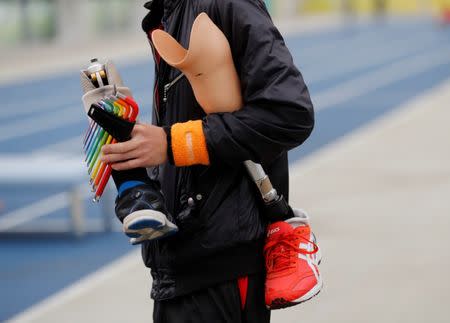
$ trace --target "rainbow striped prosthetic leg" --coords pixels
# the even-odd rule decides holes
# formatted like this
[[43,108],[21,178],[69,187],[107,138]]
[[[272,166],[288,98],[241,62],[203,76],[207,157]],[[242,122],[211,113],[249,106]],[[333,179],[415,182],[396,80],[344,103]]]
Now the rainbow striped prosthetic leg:
[[111,165],[104,163],[100,160],[101,154],[101,148],[106,144],[113,144],[117,142],[125,141],[129,139],[137,116],[139,112],[138,106],[132,98],[124,96],[119,91],[116,94],[103,99],[96,103],[92,104],[88,111],[88,115],[92,120],[90,124],[84,140],[84,152],[86,156],[85,161],[87,165],[92,191],[95,192],[94,201],[98,202],[103,193],[111,175]]
[[[139,113],[139,107],[132,97],[131,91],[125,87],[114,65],[110,61],[103,64],[99,63],[96,59],[92,59],[89,67],[81,72],[81,83],[84,95],[82,99],[85,111],[90,120],[83,142],[83,149],[89,177],[89,184],[94,194],[93,201],[98,203],[112,174],[112,168],[110,164],[101,161],[101,150],[104,145],[127,141],[131,138],[132,131]],[[164,198],[160,190],[159,183],[152,181],[145,174],[143,180],[137,184],[131,179],[122,184],[116,203],[115,211],[118,218],[122,223],[125,234],[131,238],[130,243],[138,244],[147,240],[159,239],[173,234],[178,231],[178,227],[170,221],[171,218],[165,207]],[[124,190],[123,186],[130,186]]]

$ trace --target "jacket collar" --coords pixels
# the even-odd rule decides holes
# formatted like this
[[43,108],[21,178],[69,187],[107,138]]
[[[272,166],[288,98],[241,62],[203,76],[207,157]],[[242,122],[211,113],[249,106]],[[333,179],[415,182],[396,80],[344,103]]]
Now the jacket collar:
[[183,0],[151,0],[144,4],[144,7],[149,10],[148,14],[144,18],[142,22],[142,26],[143,30],[147,33],[155,28],[159,28],[161,21],[165,19],[170,16],[173,11]]
[[182,0],[149,0],[151,1],[147,1],[144,5],[144,7],[151,11],[154,11],[159,9],[160,8],[164,8],[164,12],[166,16],[167,15],[170,14],[173,10]]
[[164,4],[164,10],[165,16],[171,15],[170,14],[182,0],[163,0]]

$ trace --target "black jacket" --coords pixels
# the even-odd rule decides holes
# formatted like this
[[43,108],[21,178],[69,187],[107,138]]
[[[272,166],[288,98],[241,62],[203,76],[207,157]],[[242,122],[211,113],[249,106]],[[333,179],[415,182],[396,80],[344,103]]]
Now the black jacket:
[[195,99],[191,88],[186,78],[182,78],[172,85],[164,87],[181,73],[162,62],[156,65],[154,122],[161,126],[169,126],[175,123],[202,119],[211,165],[206,166],[176,167],[170,164],[163,165],[152,173],[160,180],[169,211],[173,214],[180,231],[175,237],[160,241],[147,242],[142,249],[145,264],[151,268],[153,279],[152,297],[159,300],[175,297],[213,284],[264,270],[263,249],[266,221],[261,215],[261,199],[242,164],[246,159],[262,163],[277,190],[287,198],[288,192],[288,170],[287,151],[299,145],[310,135],[314,124],[313,109],[308,90],[280,34],[273,24],[262,0],[155,0],[145,5],[150,11],[141,24],[149,37],[152,30],[161,26],[184,46],[188,46],[190,32],[194,19],[204,11],[224,33],[230,43],[236,68],[240,77],[245,107],[236,112],[211,114],[206,116]]

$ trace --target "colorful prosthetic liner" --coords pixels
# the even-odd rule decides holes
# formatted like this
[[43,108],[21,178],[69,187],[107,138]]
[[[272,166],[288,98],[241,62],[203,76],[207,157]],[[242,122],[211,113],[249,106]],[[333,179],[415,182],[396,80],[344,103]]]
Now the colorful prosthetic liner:
[[[97,102],[91,103],[87,113],[91,119],[85,136],[83,142],[83,150],[85,154],[85,160],[88,170],[92,190],[95,194],[93,200],[98,203],[111,176],[112,169],[110,164],[101,161],[101,150],[104,145],[125,141],[129,139],[137,117],[139,112],[139,108],[136,102],[132,98],[121,93],[115,87],[112,95],[105,92],[105,96]],[[104,65],[98,63],[97,60],[92,60],[90,65],[87,70],[89,79],[96,88],[107,87],[108,81]]]

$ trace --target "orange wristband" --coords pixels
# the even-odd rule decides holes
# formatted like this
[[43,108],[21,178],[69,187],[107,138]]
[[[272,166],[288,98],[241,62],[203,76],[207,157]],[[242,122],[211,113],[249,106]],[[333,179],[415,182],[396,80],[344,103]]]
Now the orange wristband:
[[177,123],[171,126],[171,142],[175,166],[189,166],[197,164],[208,165],[210,164],[206,141],[203,131],[202,120],[197,120],[195,121],[190,121],[183,123]]

